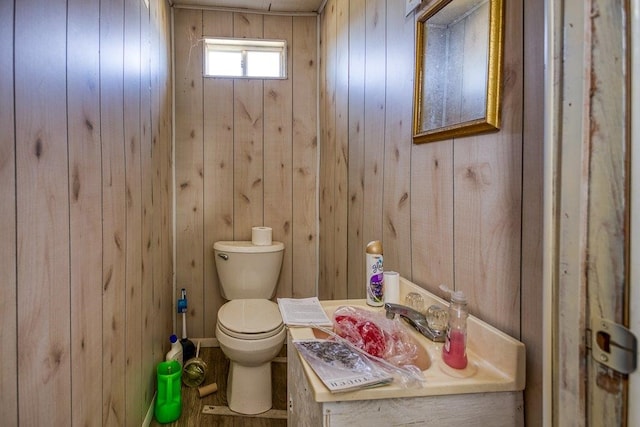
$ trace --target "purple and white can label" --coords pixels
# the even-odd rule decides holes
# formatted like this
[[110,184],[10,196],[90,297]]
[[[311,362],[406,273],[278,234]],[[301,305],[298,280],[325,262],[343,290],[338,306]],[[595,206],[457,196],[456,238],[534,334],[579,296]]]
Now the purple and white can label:
[[375,306],[382,306],[384,303],[384,281],[383,266],[382,243],[379,241],[372,241],[367,245],[366,252],[366,258],[365,262],[366,268],[366,301],[368,305]]

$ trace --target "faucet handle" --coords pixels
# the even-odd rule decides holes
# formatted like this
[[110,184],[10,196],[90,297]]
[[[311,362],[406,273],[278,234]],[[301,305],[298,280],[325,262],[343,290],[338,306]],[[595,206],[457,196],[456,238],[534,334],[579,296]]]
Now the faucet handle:
[[435,330],[441,331],[445,331],[447,327],[448,321],[448,311],[444,308],[439,305],[434,304],[427,309],[425,317],[426,317],[428,326]]
[[419,293],[415,292],[411,292],[406,295],[405,300],[405,304],[409,307],[421,313],[425,312],[424,311],[424,299]]

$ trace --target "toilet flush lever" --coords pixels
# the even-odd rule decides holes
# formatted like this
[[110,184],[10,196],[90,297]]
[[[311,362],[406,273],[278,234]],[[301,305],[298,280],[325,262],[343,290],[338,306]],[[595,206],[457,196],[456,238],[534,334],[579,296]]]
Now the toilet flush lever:
[[219,257],[226,261],[227,259],[228,261],[229,256],[227,254],[223,253],[219,253],[218,256]]

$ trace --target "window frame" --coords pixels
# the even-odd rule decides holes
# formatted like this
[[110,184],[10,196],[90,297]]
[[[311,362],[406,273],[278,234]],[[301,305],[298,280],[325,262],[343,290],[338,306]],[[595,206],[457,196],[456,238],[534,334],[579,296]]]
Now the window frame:
[[[219,37],[204,37],[203,50],[203,75],[205,78],[230,79],[252,79],[275,80],[283,80],[287,79],[287,41],[280,39],[263,39],[241,38]],[[280,61],[280,76],[247,76],[247,52],[275,52],[279,53]],[[240,52],[242,56],[241,62],[242,76],[234,75],[222,75],[208,74],[208,55],[209,51],[217,51]]]

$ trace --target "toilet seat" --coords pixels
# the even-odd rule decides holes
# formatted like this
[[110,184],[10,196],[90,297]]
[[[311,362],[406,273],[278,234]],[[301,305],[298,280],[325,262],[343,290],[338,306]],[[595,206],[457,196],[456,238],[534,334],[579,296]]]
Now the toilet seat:
[[247,340],[258,340],[273,337],[283,330],[284,324],[279,310],[277,304],[269,300],[261,299],[238,299],[227,302],[219,309],[217,318],[219,330],[232,337]]

